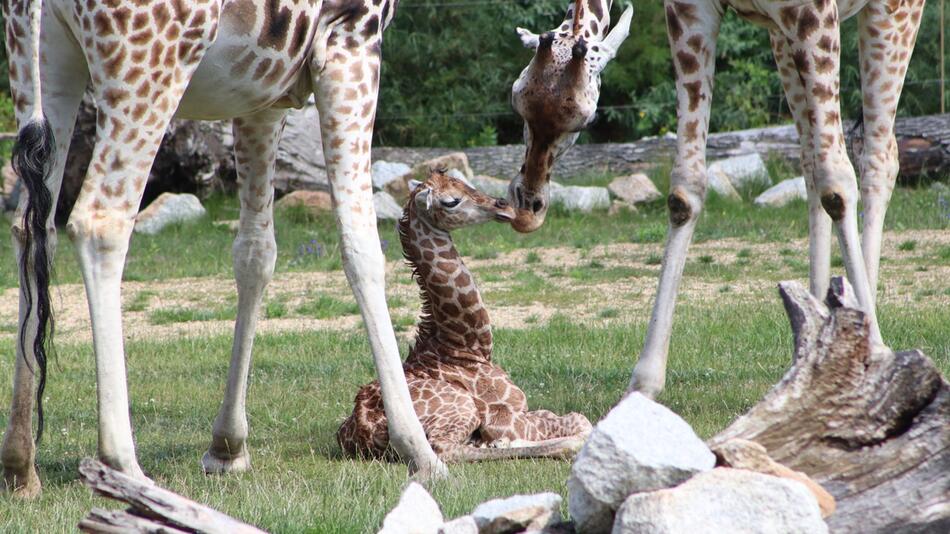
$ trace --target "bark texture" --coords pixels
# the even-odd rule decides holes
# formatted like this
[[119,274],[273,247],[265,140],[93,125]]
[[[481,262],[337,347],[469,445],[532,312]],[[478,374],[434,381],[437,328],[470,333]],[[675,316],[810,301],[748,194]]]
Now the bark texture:
[[81,462],[79,470],[82,481],[97,494],[128,503],[131,507],[125,511],[94,509],[77,525],[81,531],[93,533],[114,533],[123,532],[158,533],[199,532],[211,534],[261,534],[265,532],[150,483],[138,480],[116,471],[95,460],[86,458]]
[[712,449],[736,437],[764,445],[770,457],[791,469],[804,472],[831,493],[837,501],[837,510],[827,520],[832,532],[950,532],[950,386],[927,356],[917,350],[894,352],[886,348],[872,350],[868,341],[868,326],[864,312],[859,311],[849,285],[842,278],[834,278],[825,303],[816,300],[800,283],[784,282],[779,287],[795,336],[793,366],[758,404],[709,441]]

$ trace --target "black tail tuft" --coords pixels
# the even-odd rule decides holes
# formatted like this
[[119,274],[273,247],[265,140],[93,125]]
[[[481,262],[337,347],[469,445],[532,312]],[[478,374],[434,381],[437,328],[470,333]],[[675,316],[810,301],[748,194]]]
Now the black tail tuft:
[[[38,423],[36,441],[40,441],[44,428],[44,420],[42,399],[46,384],[47,364],[47,340],[52,338],[53,322],[49,289],[51,268],[47,245],[48,236],[47,225],[52,208],[52,195],[46,184],[46,178],[51,168],[54,151],[54,137],[49,122],[44,118],[29,122],[21,128],[13,151],[12,164],[15,171],[22,181],[28,195],[23,218],[24,224],[23,232],[24,237],[20,266],[21,287],[25,297],[26,311],[25,317],[29,318],[35,308],[37,319],[37,330],[32,342],[33,353],[39,369],[39,380],[36,394]],[[19,341],[21,351],[25,354],[27,331],[21,324]],[[36,302],[29,288],[32,284],[36,287]]]

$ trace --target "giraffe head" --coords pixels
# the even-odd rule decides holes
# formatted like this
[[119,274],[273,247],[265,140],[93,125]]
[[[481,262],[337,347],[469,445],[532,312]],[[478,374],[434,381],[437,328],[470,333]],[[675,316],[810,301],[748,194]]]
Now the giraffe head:
[[513,86],[511,103],[514,109],[525,121],[524,136],[526,151],[523,165],[517,177],[511,180],[508,197],[517,209],[517,217],[512,226],[520,232],[532,232],[543,224],[548,207],[550,174],[555,162],[576,140],[579,133],[594,119],[600,90],[600,74],[628,35],[633,12],[632,6],[626,9],[615,27],[608,33],[610,0],[576,0],[569,9],[564,23],[557,29],[538,35],[521,28],[517,30],[525,47],[535,50],[535,55]]
[[510,224],[515,219],[515,212],[506,199],[494,198],[480,192],[465,180],[450,176],[440,171],[433,171],[425,182],[411,180],[409,184],[410,192],[410,206],[416,217],[425,221],[435,228],[447,232],[460,228],[493,220]]

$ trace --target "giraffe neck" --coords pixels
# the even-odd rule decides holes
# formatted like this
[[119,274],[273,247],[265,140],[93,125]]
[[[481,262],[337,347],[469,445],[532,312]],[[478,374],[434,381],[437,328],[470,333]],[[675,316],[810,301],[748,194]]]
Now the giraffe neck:
[[489,317],[473,277],[456,250],[449,233],[435,228],[426,222],[415,216],[414,201],[410,201],[399,226],[404,256],[413,269],[414,276],[421,289],[422,301],[422,321],[419,326],[416,342],[417,346],[435,342],[441,348],[447,348],[455,352],[453,356],[486,360],[491,360],[492,336]]

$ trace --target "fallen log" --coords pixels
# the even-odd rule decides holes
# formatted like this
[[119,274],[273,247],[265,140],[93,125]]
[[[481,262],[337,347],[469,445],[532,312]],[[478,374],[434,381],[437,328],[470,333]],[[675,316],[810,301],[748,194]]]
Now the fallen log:
[[771,458],[794,470],[802,471],[828,490],[837,501],[837,510],[827,520],[832,532],[890,533],[901,532],[950,532],[950,386],[927,356],[917,350],[896,353],[887,348],[871,349],[866,315],[860,311],[846,280],[835,278],[825,303],[816,300],[801,284],[790,282],[780,283],[780,290],[794,334],[795,346],[792,367],[759,403],[708,442],[714,448],[736,437],[763,445]]
[[198,532],[212,534],[263,534],[261,530],[153,484],[130,477],[108,467],[98,461],[87,458],[80,463],[79,471],[83,482],[99,495],[125,502],[131,505],[127,511],[114,511],[93,509],[87,517],[81,520],[78,526],[80,530],[91,533],[164,532],[172,533],[185,532]]
[[[643,171],[661,162],[670,162],[676,147],[676,136],[668,135],[643,139],[629,143],[592,144],[576,145],[560,158],[555,166],[554,176],[563,178],[596,172],[623,174]],[[895,128],[899,148],[900,168],[899,180],[912,182],[929,173],[938,174],[950,171],[950,114],[898,118]],[[772,154],[779,155],[797,166],[800,159],[800,152],[797,132],[794,125],[786,125],[710,134],[707,143],[707,157],[709,161],[743,154],[758,153],[764,158]],[[508,146],[463,148],[475,173],[511,179],[522,165],[525,148],[522,144]],[[442,148],[413,148],[379,147],[373,150],[374,160],[384,160],[414,165],[453,150]],[[844,127],[849,140],[859,152],[863,128],[853,129],[854,122],[845,122]]]

